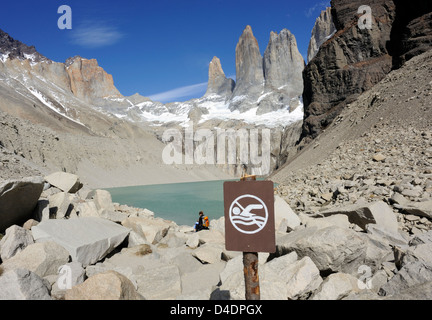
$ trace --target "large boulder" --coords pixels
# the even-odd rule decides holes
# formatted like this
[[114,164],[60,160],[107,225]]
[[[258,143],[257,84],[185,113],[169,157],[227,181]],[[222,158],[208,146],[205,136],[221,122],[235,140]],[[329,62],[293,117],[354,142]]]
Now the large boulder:
[[[309,257],[305,257],[297,261],[297,255],[294,251],[288,254],[274,259],[266,263],[260,264],[259,268],[260,282],[261,299],[268,300],[305,299],[321,285],[322,279],[318,269]],[[245,300],[245,295],[244,276],[242,260],[240,256],[228,261],[224,270],[220,275],[221,283],[220,287],[213,292],[213,297],[222,300]]]
[[331,226],[339,226],[339,227],[348,229],[350,227],[350,223],[347,216],[343,215],[336,215],[325,217],[319,217],[313,218],[306,215],[302,215],[302,221],[305,226],[310,228],[311,227],[315,227],[318,229],[322,229]]
[[349,274],[342,273],[338,272],[339,273],[332,274],[327,277],[315,293],[311,298],[311,300],[340,300],[346,297],[352,293],[356,293],[360,291],[358,284],[359,279]]
[[74,287],[66,292],[65,300],[143,300],[142,296],[136,292],[135,288],[131,281],[126,277],[115,271],[109,271],[100,273],[89,278],[83,283]]
[[34,243],[29,245],[23,250],[3,263],[2,266],[5,270],[11,270],[21,268],[29,270],[37,274],[38,276],[43,277],[51,275],[57,275],[59,267],[69,262],[69,253],[60,245],[52,241],[48,241],[41,243]]
[[396,214],[393,211],[387,204],[382,201],[378,201],[373,203],[363,203],[355,204],[338,208],[333,208],[320,213],[325,216],[330,216],[336,214],[343,214],[347,215],[350,222],[356,224],[366,231],[366,225],[371,223],[376,224],[392,232],[397,233],[398,229],[398,223]]
[[[295,300],[300,299],[305,299],[320,286],[323,280],[320,275],[320,272],[312,260],[307,256],[299,260],[287,265],[282,269],[277,269],[275,273],[273,273],[273,285],[282,284],[284,291],[285,299]],[[265,279],[268,282],[270,277],[267,272]]]
[[311,228],[307,228],[282,236],[277,237],[276,245],[277,245],[276,255],[282,255],[288,252],[295,251],[301,259],[306,256],[311,258],[320,271],[325,273],[342,272],[353,274],[357,274],[357,268],[365,262],[368,244],[363,237],[351,229],[342,228],[335,226],[331,226],[323,229]]
[[222,245],[210,244],[204,244],[198,248],[193,251],[192,255],[196,258],[202,263],[204,264],[208,263],[210,264],[220,262],[221,260],[223,250],[223,246]]
[[432,281],[432,243],[425,243],[412,246],[405,250],[395,247],[395,261],[400,270],[381,288],[379,293],[386,296],[393,295],[408,289],[417,287]]
[[32,235],[30,231],[16,225],[13,225],[6,230],[5,236],[1,239],[0,244],[0,258],[4,261],[12,257],[17,253],[21,251],[29,245],[34,242]]
[[0,277],[0,300],[51,300],[47,284],[43,279],[34,272],[21,268],[17,268],[3,273]]
[[42,177],[31,177],[29,178],[25,178],[21,180],[11,180],[0,182],[0,232],[2,233],[9,227],[15,224],[22,225],[24,222],[33,217],[33,212],[37,205],[39,198],[42,193],[44,185],[44,181]]
[[85,266],[95,263],[103,258],[115,248],[123,242],[131,230],[115,223],[102,218],[87,217],[85,218],[62,220],[51,220],[43,221],[36,226],[32,227],[33,236],[36,242],[46,241],[48,240],[56,242],[65,248],[71,256],[73,261],[81,262]]
[[52,220],[52,218],[59,219],[68,218],[72,212],[73,206],[71,202],[71,198],[69,194],[65,192],[60,192],[50,196],[48,199],[49,201],[49,216]]
[[431,219],[432,219],[432,200],[428,200],[430,201],[416,202],[409,202],[403,205],[402,206],[402,210],[407,213],[410,214]]
[[162,238],[166,236],[171,225],[167,221],[160,219],[149,218],[141,217],[130,217],[121,222],[123,226],[131,229],[138,234],[146,239],[150,243],[155,244],[159,242]]
[[400,292],[420,286],[426,283],[432,283],[432,267],[428,265],[421,261],[413,261],[403,266],[386,284],[382,286],[379,292],[380,295],[387,296],[397,295]]
[[135,279],[138,285],[138,291],[146,300],[172,300],[181,294],[181,280],[178,267],[173,265],[166,265],[166,266],[148,269],[140,274],[135,276]]
[[297,214],[293,211],[286,201],[279,196],[275,195],[274,207],[275,225],[275,229],[278,230],[282,222],[285,218],[285,223],[286,227],[290,229],[294,229],[300,225],[301,221]]
[[79,178],[77,175],[64,172],[55,172],[45,177],[45,181],[47,181],[50,185],[54,186],[63,191],[67,193],[75,193],[81,189],[83,185],[80,183]]
[[96,206],[99,211],[106,210],[111,211],[115,211],[114,204],[113,206],[111,194],[108,191],[104,190],[96,189],[98,190],[93,190],[87,194],[87,199],[92,200],[93,200],[96,205]]
[[225,262],[220,262],[218,263],[208,264],[204,265],[200,265],[198,269],[194,271],[188,272],[181,276],[181,287],[182,291],[181,295],[176,298],[176,300],[182,299],[189,300],[208,300],[211,298],[211,294],[214,288],[219,282],[219,274],[225,266]]

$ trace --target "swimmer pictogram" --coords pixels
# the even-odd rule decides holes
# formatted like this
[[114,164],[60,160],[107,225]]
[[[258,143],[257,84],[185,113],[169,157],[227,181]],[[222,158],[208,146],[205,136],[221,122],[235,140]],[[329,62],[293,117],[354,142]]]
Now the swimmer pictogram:
[[246,234],[254,234],[260,232],[264,228],[267,223],[268,219],[268,210],[266,205],[263,200],[253,195],[247,194],[236,198],[232,203],[230,207],[229,212],[230,220],[233,226],[240,232]]

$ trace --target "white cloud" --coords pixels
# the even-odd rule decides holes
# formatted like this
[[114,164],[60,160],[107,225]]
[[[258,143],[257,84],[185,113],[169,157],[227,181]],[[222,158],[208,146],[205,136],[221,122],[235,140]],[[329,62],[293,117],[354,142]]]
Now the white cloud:
[[84,23],[77,27],[73,29],[71,35],[73,43],[84,47],[91,48],[95,48],[112,45],[118,41],[123,37],[123,34],[118,31],[115,27],[106,25],[107,24],[99,22],[95,23],[91,22],[89,23]]
[[179,99],[187,97],[201,97],[205,92],[207,88],[207,81],[202,83],[196,84],[177,88],[168,91],[155,94],[148,97],[153,101],[166,102],[172,102],[179,101]]
[[330,1],[322,1],[318,3],[317,3],[313,6],[307,9],[305,12],[306,17],[310,18],[311,17],[317,12],[315,11],[320,11],[325,9],[326,8],[330,6]]

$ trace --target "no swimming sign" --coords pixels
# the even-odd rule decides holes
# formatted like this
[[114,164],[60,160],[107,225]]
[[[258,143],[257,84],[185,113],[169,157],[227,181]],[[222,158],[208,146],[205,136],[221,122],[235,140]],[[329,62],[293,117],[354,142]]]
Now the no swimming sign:
[[231,251],[254,252],[275,252],[275,233],[274,210],[274,194],[272,181],[235,181],[224,183],[224,201],[226,249]]

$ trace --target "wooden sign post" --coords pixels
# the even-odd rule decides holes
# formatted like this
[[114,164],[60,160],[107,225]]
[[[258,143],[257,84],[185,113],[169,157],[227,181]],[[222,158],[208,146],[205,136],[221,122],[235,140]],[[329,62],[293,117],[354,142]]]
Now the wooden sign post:
[[243,259],[245,283],[245,296],[246,300],[260,300],[260,292],[258,268],[258,252],[275,252],[274,197],[273,182],[269,181],[256,181],[256,176],[243,176],[240,182],[224,182],[224,196],[226,249],[232,251],[243,251]]

